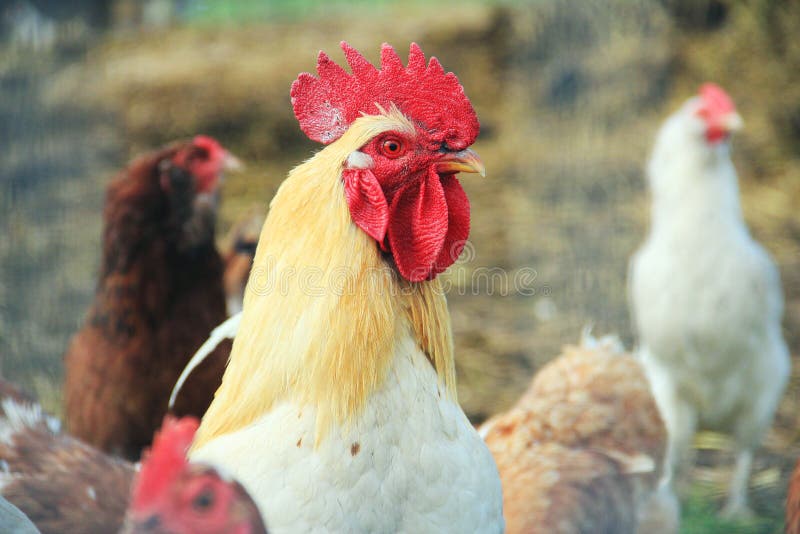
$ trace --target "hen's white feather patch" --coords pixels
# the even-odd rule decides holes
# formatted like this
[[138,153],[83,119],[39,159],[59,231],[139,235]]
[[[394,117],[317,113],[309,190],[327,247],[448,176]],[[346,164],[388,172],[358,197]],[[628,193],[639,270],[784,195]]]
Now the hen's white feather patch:
[[0,403],[5,416],[0,418],[0,441],[7,444],[11,444],[14,435],[25,429],[43,425],[51,432],[56,433],[60,430],[60,424],[58,420],[44,414],[40,405],[31,403],[21,403],[9,398],[5,398]]

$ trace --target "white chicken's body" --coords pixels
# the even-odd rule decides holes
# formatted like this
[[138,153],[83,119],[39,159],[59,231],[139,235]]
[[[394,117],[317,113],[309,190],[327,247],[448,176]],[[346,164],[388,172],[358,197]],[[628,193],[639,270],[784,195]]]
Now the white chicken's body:
[[[244,485],[259,507],[271,532],[413,533],[434,532],[503,532],[502,497],[496,465],[489,451],[457,403],[440,390],[435,370],[409,334],[400,342],[383,386],[369,397],[363,409],[347,427],[335,426],[315,449],[315,409],[284,401],[250,426],[211,441],[191,455],[192,461],[204,461],[223,468]],[[242,458],[252,459],[245,464],[238,460]]]
[[741,213],[736,172],[730,159],[728,143],[710,144],[703,139],[702,124],[692,112],[692,100],[663,125],[648,168],[652,195],[652,227],[646,242],[631,260],[629,295],[639,338],[642,358],[670,434],[670,467],[682,467],[696,429],[706,429],[730,433],[740,449],[727,509],[733,514],[746,509],[746,491],[753,449],[757,447],[770,423],[789,374],[789,354],[781,333],[782,295],[778,271],[765,250],[750,237]]

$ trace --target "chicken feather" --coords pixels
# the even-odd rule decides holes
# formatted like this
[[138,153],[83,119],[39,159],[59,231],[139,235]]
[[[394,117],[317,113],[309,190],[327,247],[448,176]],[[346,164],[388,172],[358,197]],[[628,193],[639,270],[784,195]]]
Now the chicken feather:
[[[600,533],[617,534],[637,532],[640,521],[647,520],[650,506],[654,508],[660,472],[666,445],[666,431],[640,364],[630,355],[616,353],[613,347],[594,343],[592,348],[567,346],[562,354],[539,371],[526,391],[509,411],[487,421],[480,429],[498,465],[504,493],[504,512],[508,533],[553,533],[557,534]],[[677,527],[677,518],[673,516],[659,523],[659,532],[669,532]]]

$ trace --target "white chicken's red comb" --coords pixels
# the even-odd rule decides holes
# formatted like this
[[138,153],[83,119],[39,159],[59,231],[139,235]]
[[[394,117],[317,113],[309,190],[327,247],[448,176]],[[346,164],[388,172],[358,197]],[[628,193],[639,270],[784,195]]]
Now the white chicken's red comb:
[[711,109],[718,114],[722,114],[735,111],[735,105],[732,99],[727,92],[718,85],[710,82],[706,82],[699,88],[699,95],[706,107]]

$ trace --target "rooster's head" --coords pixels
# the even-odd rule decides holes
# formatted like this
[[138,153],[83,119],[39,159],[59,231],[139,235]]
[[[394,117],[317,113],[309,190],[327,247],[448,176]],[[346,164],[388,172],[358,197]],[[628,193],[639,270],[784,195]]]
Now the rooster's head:
[[382,128],[346,160],[341,173],[347,202],[353,222],[375,240],[383,251],[390,253],[399,272],[405,279],[415,282],[434,278],[458,258],[469,235],[470,213],[469,202],[455,174],[462,171],[484,174],[484,167],[476,153],[468,148],[478,136],[479,125],[475,112],[456,76],[446,72],[434,56],[427,62],[420,48],[412,43],[406,67],[391,46],[383,44],[380,69],[376,68],[357,51],[343,42],[342,47],[351,70],[351,75],[320,51],[317,65],[318,77],[303,72],[294,83],[291,92],[294,111],[304,132],[313,140],[326,144],[334,143],[363,116],[386,116],[393,124],[388,128]]

